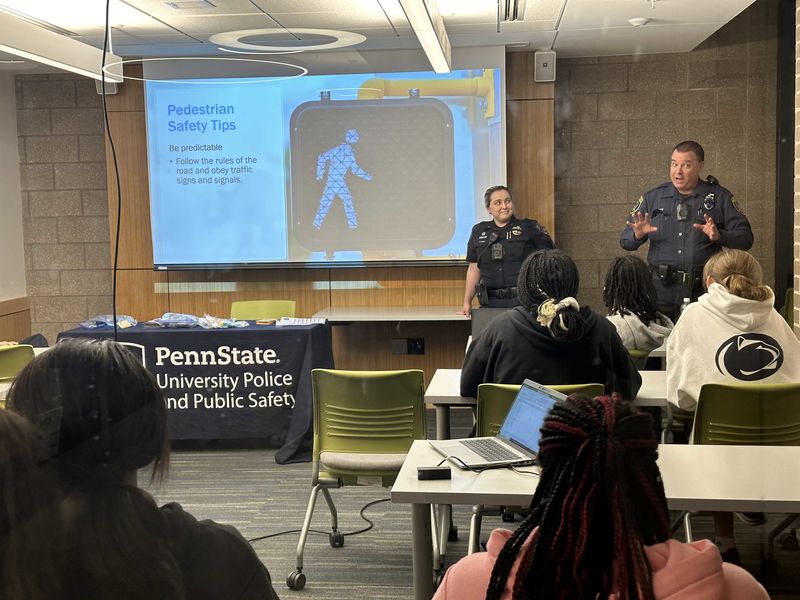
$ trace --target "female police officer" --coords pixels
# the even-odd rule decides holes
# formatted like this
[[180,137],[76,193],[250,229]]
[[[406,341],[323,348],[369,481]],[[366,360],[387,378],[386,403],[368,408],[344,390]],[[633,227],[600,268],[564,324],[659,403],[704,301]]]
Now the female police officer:
[[464,300],[461,314],[469,315],[471,311],[471,302],[474,296],[478,295],[481,306],[501,308],[519,306],[516,285],[521,264],[532,252],[542,249],[553,249],[554,245],[548,233],[537,221],[530,219],[517,219],[513,213],[513,204],[510,192],[506,186],[494,186],[487,189],[484,195],[484,202],[488,213],[492,216],[492,220],[479,223],[473,227],[467,246],[467,259],[469,263],[466,278]]

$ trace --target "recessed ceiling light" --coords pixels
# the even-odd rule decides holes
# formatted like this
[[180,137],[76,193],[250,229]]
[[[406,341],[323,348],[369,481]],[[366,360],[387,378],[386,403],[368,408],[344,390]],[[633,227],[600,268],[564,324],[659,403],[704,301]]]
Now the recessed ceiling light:
[[207,0],[176,0],[174,1],[164,2],[165,5],[177,10],[199,9],[212,8],[216,8],[216,5]]

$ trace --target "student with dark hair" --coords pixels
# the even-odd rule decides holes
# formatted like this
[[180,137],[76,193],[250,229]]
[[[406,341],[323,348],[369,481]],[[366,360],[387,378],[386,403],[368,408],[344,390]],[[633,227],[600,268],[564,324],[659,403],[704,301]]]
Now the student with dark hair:
[[625,255],[614,259],[606,275],[603,291],[603,299],[607,312],[607,317],[614,325],[626,349],[631,350],[639,350],[649,352],[661,346],[675,324],[658,310],[656,290],[646,263],[636,255]]
[[56,487],[47,469],[41,465],[44,455],[42,440],[37,428],[22,417],[8,410],[0,410],[0,598],[11,600],[54,600],[62,597],[59,568],[57,562],[61,540],[59,524],[56,514]]
[[252,549],[234,528],[196,519],[174,503],[158,508],[152,496],[137,487],[137,470],[152,465],[151,480],[161,479],[167,470],[169,451],[166,405],[155,379],[127,348],[111,341],[66,340],[31,361],[17,376],[8,394],[8,407],[28,418],[43,430],[50,463],[58,480],[68,565],[64,572],[65,597],[72,598],[121,600],[145,598],[276,599],[267,568],[262,565]]
[[761,600],[769,598],[762,586],[742,568],[722,563],[718,549],[708,539],[687,544],[670,539],[669,515],[661,477],[656,461],[658,445],[649,415],[637,411],[629,405],[606,396],[596,398],[572,397],[555,405],[542,426],[539,459],[542,469],[528,515],[515,532],[496,530],[491,534],[486,552],[474,553],[449,568],[433,600],[507,600],[511,599],[542,600],[604,599],[627,600]]
[[521,266],[517,285],[521,305],[495,317],[470,345],[464,360],[461,379],[461,395],[475,397],[479,383],[503,383],[518,384],[527,378],[545,384],[603,383],[607,393],[617,392],[628,401],[634,399],[641,384],[641,377],[611,324],[588,307],[580,307],[577,301],[579,278],[577,267],[569,256],[558,250],[540,250],[529,256]]

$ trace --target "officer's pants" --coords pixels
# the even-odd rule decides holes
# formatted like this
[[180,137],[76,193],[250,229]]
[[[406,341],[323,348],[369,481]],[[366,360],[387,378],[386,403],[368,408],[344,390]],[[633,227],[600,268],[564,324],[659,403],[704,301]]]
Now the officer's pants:
[[694,283],[691,287],[678,283],[665,284],[656,272],[652,275],[657,294],[657,302],[659,311],[669,317],[673,322],[677,321],[684,298],[689,297],[693,303],[701,294],[705,292],[699,280],[694,281]]

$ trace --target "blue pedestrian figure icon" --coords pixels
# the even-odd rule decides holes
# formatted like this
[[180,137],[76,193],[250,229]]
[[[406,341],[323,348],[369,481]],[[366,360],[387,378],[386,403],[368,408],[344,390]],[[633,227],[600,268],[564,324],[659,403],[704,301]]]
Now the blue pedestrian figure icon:
[[345,135],[345,143],[336,146],[320,154],[317,160],[317,168],[316,177],[317,181],[322,181],[327,167],[327,177],[317,213],[312,224],[316,229],[320,229],[327,215],[333,200],[337,196],[342,200],[349,229],[355,229],[358,225],[356,213],[351,193],[347,185],[346,178],[348,170],[357,176],[367,181],[372,181],[372,176],[366,172],[357,164],[352,145],[358,142],[359,135],[356,129],[348,129]]

